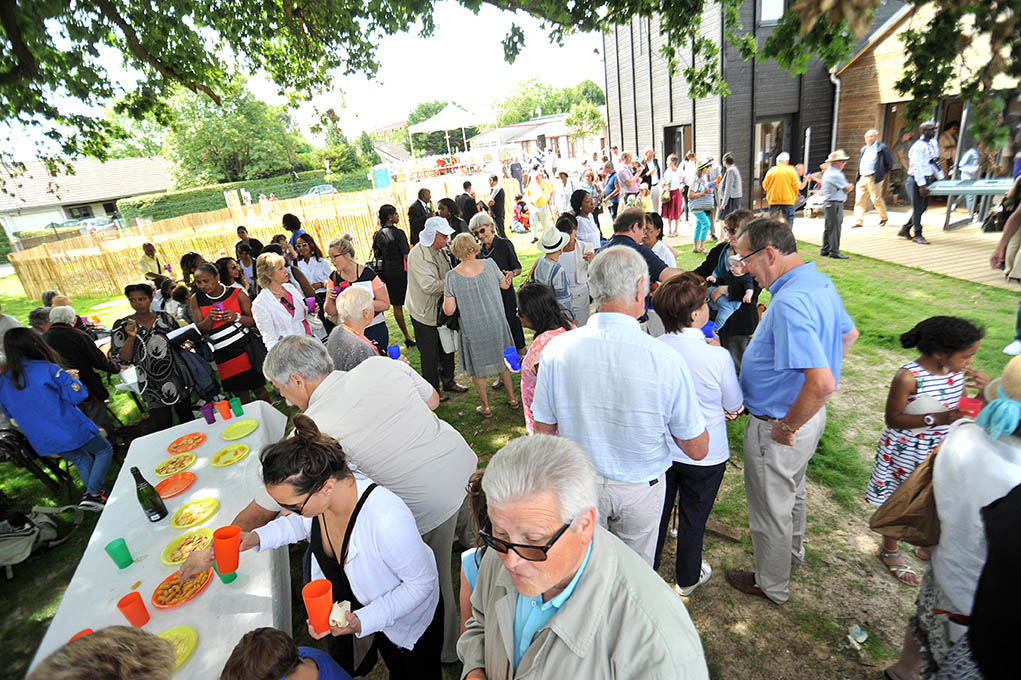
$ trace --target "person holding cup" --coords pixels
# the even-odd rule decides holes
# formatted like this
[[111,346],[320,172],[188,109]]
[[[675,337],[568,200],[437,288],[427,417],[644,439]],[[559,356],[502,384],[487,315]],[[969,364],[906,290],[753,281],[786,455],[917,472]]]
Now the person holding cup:
[[335,440],[322,434],[312,419],[300,413],[294,417],[294,435],[264,448],[260,456],[266,492],[289,513],[242,535],[241,550],[267,550],[308,539],[316,567],[309,576],[330,580],[334,602],[350,601],[351,607],[342,626],[333,621],[328,632],[319,633],[309,624],[309,634],[316,639],[327,638],[327,647],[334,660],[351,675],[365,675],[375,664],[377,653],[382,657],[391,678],[441,678],[440,652],[443,635],[443,615],[436,562],[421,538],[411,511],[395,494],[350,470],[343,447]]
[[340,238],[332,240],[328,250],[330,259],[335,271],[329,277],[323,311],[330,320],[337,320],[337,296],[350,287],[355,286],[364,288],[371,293],[374,315],[363,333],[378,349],[383,350],[389,345],[389,335],[384,313],[390,305],[390,298],[386,286],[373,268],[359,263],[355,259],[355,249],[353,237],[348,233]]
[[335,303],[338,314],[339,323],[330,334],[327,343],[327,348],[333,361],[336,370],[349,371],[366,359],[381,354],[380,349],[366,336],[365,332],[375,316],[372,293],[364,288],[351,286],[338,296]]
[[283,257],[275,253],[268,252],[261,254],[256,262],[257,281],[261,290],[252,303],[252,314],[267,350],[284,337],[291,335],[310,335],[320,339],[325,338],[325,332],[314,311],[309,311],[298,289],[289,283],[289,272]]

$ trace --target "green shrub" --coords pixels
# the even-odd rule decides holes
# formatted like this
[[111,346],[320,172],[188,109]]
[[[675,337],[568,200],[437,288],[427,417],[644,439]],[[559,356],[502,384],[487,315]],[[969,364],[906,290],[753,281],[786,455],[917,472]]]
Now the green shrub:
[[322,169],[297,173],[297,182],[291,174],[258,180],[253,180],[138,196],[117,201],[117,208],[122,218],[146,217],[155,221],[189,214],[213,211],[225,208],[224,191],[246,189],[252,196],[253,202],[257,201],[259,194],[272,194],[283,200],[297,197],[316,185],[330,183],[341,193],[366,190],[372,187],[367,177],[368,169],[345,174],[327,174]]

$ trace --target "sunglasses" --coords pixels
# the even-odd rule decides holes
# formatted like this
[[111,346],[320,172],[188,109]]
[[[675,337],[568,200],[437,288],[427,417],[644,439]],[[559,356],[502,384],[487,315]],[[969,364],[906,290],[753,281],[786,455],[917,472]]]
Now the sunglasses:
[[318,490],[309,492],[309,493],[303,503],[299,506],[289,504],[279,503],[280,507],[289,511],[297,514],[302,515],[304,508],[307,504],[311,497],[313,495],[318,492]]
[[310,246],[309,244],[301,242],[296,243],[296,248],[309,248]]
[[295,310],[295,308],[292,303],[288,301],[286,297],[282,297],[278,299],[288,311],[293,314]]
[[505,554],[512,550],[520,557],[525,560],[535,562],[546,561],[548,552],[556,542],[565,532],[572,523],[568,522],[561,527],[544,546],[508,542],[494,537],[489,533],[480,529],[479,534],[485,544],[501,554]]

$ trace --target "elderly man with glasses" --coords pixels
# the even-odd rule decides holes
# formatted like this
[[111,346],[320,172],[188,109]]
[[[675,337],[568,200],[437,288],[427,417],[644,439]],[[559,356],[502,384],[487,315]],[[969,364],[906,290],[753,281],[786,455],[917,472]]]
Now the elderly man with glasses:
[[[513,244],[510,240],[496,233],[494,219],[485,213],[477,213],[469,222],[469,230],[474,234],[481,244],[479,259],[491,258],[503,273],[511,272],[513,278],[521,274],[522,269]],[[524,354],[526,347],[523,328],[517,315],[516,294],[512,283],[511,287],[501,291],[505,314],[515,346],[519,354]],[[499,388],[499,380],[493,384],[494,388]]]
[[598,483],[595,469],[577,445],[563,438],[535,435],[514,440],[491,459],[482,481],[492,527],[490,532],[479,532],[486,546],[471,599],[472,613],[457,646],[467,679],[507,680],[530,675],[547,678],[666,678],[686,680],[709,678],[698,634],[681,600],[639,556],[597,523]]
[[824,429],[826,417],[825,404],[839,383],[843,357],[859,335],[831,279],[817,270],[814,263],[805,263],[797,252],[796,239],[788,226],[779,220],[759,218],[741,227],[731,260],[744,262],[759,285],[770,288],[771,302],[743,356],[740,377],[749,419],[744,432],[744,472],[755,572],[731,570],[726,580],[738,590],[782,604],[788,600],[791,563],[805,560],[803,543],[806,520],[805,471]]

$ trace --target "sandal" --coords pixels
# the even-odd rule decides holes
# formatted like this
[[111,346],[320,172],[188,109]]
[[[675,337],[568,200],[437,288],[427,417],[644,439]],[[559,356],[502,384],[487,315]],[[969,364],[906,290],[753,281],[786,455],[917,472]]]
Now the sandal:
[[491,418],[493,414],[492,413],[490,408],[481,406],[476,406],[476,412],[485,418]]
[[931,552],[927,547],[919,546],[915,548],[914,552],[917,558],[923,561],[929,561],[931,558]]
[[507,402],[509,407],[512,408],[517,408],[519,405],[519,401],[515,399],[516,400],[511,400]]
[[918,578],[917,573],[908,565],[902,560],[900,564],[889,564],[883,560],[898,558],[904,558],[899,550],[887,552],[880,549],[877,555],[882,563],[898,580],[906,585],[914,587],[919,587],[921,583],[914,583],[907,581],[904,577],[910,574]]

